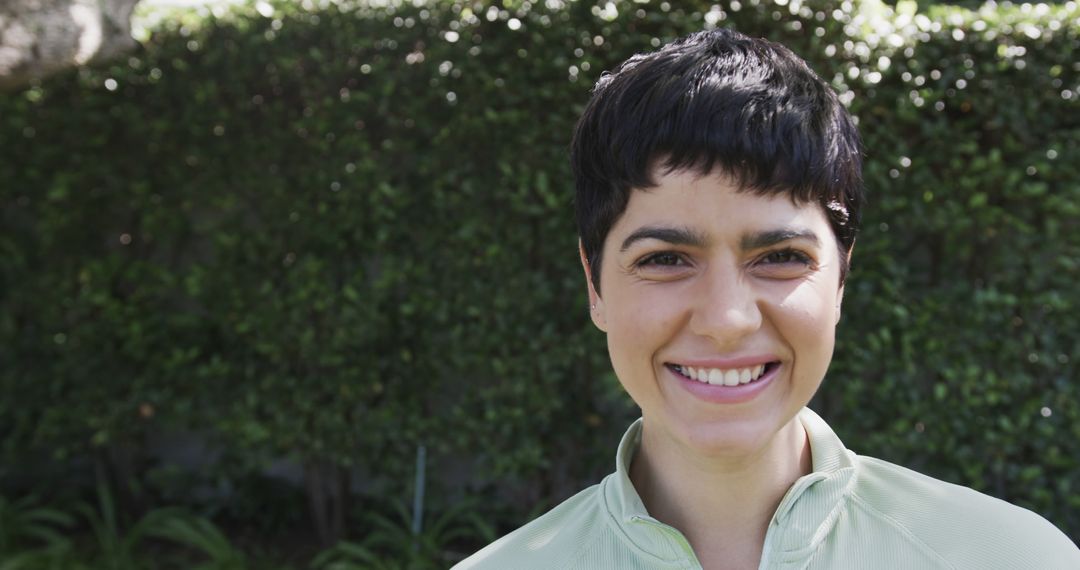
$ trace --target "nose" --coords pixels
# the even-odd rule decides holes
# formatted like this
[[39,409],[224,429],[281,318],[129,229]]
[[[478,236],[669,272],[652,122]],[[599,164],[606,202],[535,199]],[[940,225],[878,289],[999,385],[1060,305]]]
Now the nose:
[[703,275],[699,291],[695,291],[695,298],[689,327],[694,334],[711,338],[719,347],[737,347],[747,336],[760,328],[762,323],[762,314],[758,303],[760,299],[750,280],[735,268],[725,267],[712,270]]

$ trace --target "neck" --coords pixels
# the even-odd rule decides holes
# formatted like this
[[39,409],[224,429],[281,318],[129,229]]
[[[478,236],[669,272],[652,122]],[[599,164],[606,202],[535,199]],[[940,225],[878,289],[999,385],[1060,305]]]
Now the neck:
[[661,429],[649,429],[647,417],[641,445],[631,464],[630,476],[650,515],[682,532],[705,568],[757,568],[769,523],[783,496],[795,481],[812,470],[810,449],[806,433],[798,419],[794,418],[769,441],[764,448],[743,454],[705,457],[667,439]]

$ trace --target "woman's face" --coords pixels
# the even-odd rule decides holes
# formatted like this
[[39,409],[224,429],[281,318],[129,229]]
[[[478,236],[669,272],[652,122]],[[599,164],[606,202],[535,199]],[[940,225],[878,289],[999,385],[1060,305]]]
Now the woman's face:
[[690,172],[680,171],[657,177],[658,187],[633,191],[626,209],[605,240],[601,270],[602,297],[590,287],[594,323],[607,333],[609,352],[617,377],[642,410],[648,430],[658,430],[689,448],[706,455],[751,453],[763,449],[811,398],[824,376],[832,354],[842,292],[837,242],[821,209],[817,204],[795,205],[788,196],[762,197],[749,192],[737,193],[729,179],[717,173],[702,177]]

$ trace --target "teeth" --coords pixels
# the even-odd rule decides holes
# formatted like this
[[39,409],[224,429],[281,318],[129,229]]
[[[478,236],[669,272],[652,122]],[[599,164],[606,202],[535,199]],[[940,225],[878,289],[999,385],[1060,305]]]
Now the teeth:
[[742,384],[746,384],[758,379],[764,373],[765,365],[761,364],[750,368],[730,369],[700,368],[678,365],[674,366],[678,372],[692,379],[713,385],[736,386]]

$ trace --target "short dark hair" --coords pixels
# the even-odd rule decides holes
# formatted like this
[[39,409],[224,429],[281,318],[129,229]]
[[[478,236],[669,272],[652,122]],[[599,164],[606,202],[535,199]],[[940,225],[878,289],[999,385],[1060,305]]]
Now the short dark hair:
[[847,260],[857,232],[862,206],[861,145],[855,124],[834,91],[788,48],[768,40],[751,38],[729,29],[693,33],[651,53],[634,55],[614,71],[602,74],[576,127],[571,148],[571,163],[576,186],[575,213],[579,234],[595,288],[599,293],[602,250],[607,234],[625,210],[632,190],[654,187],[653,171],[661,164],[670,172],[689,168],[705,176],[718,168],[732,177],[740,188],[763,195],[787,194],[797,203],[817,202],[823,209],[841,248],[841,284],[847,275]]

